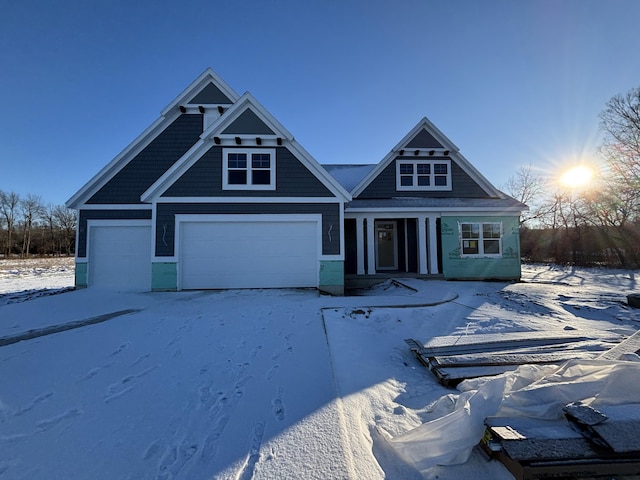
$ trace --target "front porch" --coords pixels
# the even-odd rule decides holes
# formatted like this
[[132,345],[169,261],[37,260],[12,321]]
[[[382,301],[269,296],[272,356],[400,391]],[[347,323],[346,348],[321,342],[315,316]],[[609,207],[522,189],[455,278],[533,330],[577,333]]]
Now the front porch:
[[[442,248],[440,236],[440,218],[436,215],[417,214],[406,212],[383,212],[355,214],[347,212],[345,216],[345,282],[373,284],[388,278],[404,276],[432,278],[437,278],[442,272]],[[362,277],[361,281],[357,277]]]

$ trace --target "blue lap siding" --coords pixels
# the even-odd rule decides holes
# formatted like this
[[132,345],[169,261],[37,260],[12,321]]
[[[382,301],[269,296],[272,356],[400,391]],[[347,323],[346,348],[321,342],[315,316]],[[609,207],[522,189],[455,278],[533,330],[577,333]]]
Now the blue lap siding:
[[107,182],[100,190],[91,197],[87,204],[140,204],[140,196],[197,141],[202,133],[203,123],[203,115],[197,114],[184,114],[179,117]]
[[276,190],[222,190],[222,179],[223,147],[212,147],[161,196],[166,197],[330,197],[334,196],[286,147],[276,147]]
[[372,181],[357,198],[364,199],[402,197],[426,197],[449,198],[455,197],[476,198],[489,198],[489,196],[469,175],[456,164],[455,160],[451,160],[452,187],[452,191],[396,191],[396,160],[441,160],[443,157],[404,156],[406,157],[397,157],[395,161],[390,162],[388,166]]
[[87,248],[87,220],[149,220],[153,217],[151,210],[81,210],[79,215],[78,234],[77,258],[86,258]]

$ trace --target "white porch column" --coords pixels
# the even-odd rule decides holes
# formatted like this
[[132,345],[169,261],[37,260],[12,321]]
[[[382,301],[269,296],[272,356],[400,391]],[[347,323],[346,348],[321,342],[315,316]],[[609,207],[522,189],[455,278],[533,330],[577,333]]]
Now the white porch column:
[[418,274],[428,274],[427,263],[427,246],[426,217],[424,216],[419,216],[417,220],[418,248]]
[[436,217],[428,217],[429,225],[428,231],[429,237],[428,245],[429,247],[429,273],[434,274],[441,273],[438,271],[437,238]]
[[365,275],[364,254],[364,218],[358,217],[356,220],[356,231],[357,253],[357,275]]
[[366,217],[367,227],[366,226],[367,236],[367,254],[368,258],[367,265],[367,273],[371,275],[376,273],[375,266],[375,238],[374,217]]

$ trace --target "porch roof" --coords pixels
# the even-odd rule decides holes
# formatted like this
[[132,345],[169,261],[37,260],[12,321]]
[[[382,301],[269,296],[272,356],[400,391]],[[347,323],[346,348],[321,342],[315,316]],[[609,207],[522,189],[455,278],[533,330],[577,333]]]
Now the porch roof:
[[467,198],[453,197],[449,198],[401,197],[396,197],[384,199],[355,199],[347,204],[346,211],[399,211],[403,210],[414,211],[420,210],[433,211],[497,212],[521,212],[529,210],[527,206],[506,195],[504,198]]

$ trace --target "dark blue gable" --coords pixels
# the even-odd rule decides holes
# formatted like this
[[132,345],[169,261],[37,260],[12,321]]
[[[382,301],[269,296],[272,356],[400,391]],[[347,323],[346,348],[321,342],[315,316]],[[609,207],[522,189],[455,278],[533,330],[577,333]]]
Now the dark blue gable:
[[166,197],[330,197],[334,196],[286,147],[276,147],[276,190],[222,190],[222,164],[223,148],[214,146],[210,149],[161,196]]
[[161,176],[192,146],[196,143],[202,133],[203,123],[203,115],[197,114],[183,114],[178,118],[161,133],[145,148],[129,162],[117,173],[96,193],[89,199],[88,204],[139,204],[141,195]]
[[449,198],[453,197],[474,198],[491,198],[464,170],[462,170],[453,159],[445,158],[451,161],[451,169],[452,191],[397,191],[396,186],[396,160],[435,160],[442,159],[442,157],[400,156],[393,160],[375,179],[373,179],[365,189],[357,198],[362,199],[387,198],[400,197],[424,197]]

